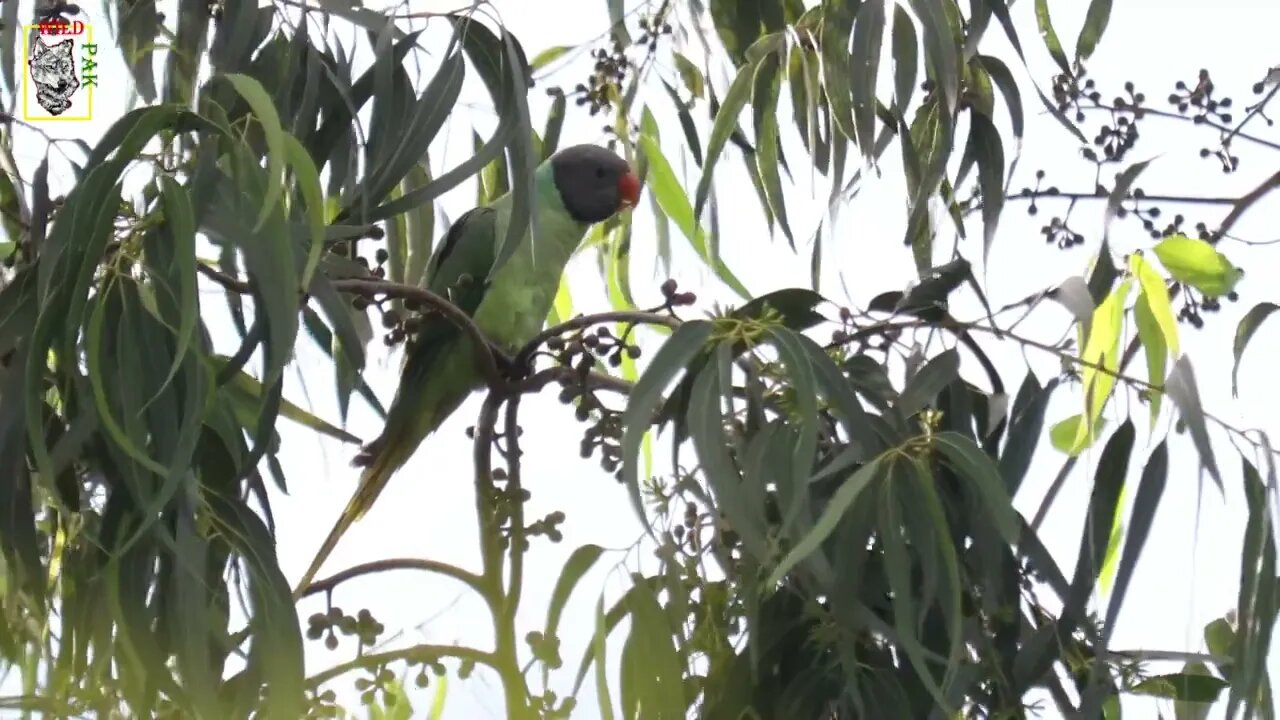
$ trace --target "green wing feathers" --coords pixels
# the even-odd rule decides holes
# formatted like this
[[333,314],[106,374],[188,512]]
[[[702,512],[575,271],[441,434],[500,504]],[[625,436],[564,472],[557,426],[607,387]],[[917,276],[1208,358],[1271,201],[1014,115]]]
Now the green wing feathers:
[[[437,429],[482,382],[474,362],[474,351],[470,339],[449,320],[426,307],[406,348],[400,381],[381,434],[365,446],[351,464],[364,468],[356,490],[297,587],[296,595],[306,588],[345,532],[370,509],[393,475],[409,459],[425,437]],[[472,316],[488,291],[485,281],[494,260],[497,217],[506,204],[500,200],[493,206],[473,209],[460,217],[450,228],[427,265],[427,287]]]

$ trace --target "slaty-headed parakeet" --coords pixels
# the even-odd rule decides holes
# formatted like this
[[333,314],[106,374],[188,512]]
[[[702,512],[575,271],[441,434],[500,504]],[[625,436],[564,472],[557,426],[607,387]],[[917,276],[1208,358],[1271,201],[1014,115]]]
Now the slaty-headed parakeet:
[[[429,260],[426,271],[427,287],[464,311],[492,344],[512,354],[540,332],[555,298],[565,266],[591,225],[604,221],[637,202],[641,184],[626,162],[609,150],[593,145],[578,145],[560,150],[536,168],[534,188],[535,236],[527,230],[505,264],[491,273],[512,209],[512,196],[508,192],[488,205],[472,209],[457,219]],[[346,530],[369,509],[390,479],[429,434],[438,428],[484,382],[469,336],[441,314],[426,313],[407,344],[399,384],[382,433],[363,448],[352,464],[364,468],[356,491],[298,586],[299,592],[308,585]]]

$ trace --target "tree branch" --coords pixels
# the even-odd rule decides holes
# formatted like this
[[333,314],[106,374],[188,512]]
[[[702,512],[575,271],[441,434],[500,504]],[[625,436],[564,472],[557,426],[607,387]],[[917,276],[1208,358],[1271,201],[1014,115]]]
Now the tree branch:
[[1236,200],[1230,212],[1223,220],[1216,233],[1217,236],[1221,236],[1230,230],[1245,212],[1258,202],[1263,197],[1280,186],[1280,171],[1277,171],[1253,190]]
[[[374,279],[347,278],[330,280],[337,291],[370,297],[380,295],[390,298],[415,301],[431,308],[468,335],[472,341],[478,364],[489,388],[505,396],[538,391],[550,383],[564,377],[569,368],[550,368],[513,383],[501,372],[499,357],[516,370],[525,368],[539,347],[549,339],[571,332],[610,322],[660,325],[675,329],[682,323],[675,317],[654,311],[611,311],[578,316],[544,330],[527,343],[513,358],[509,358],[486,337],[470,316],[445,298],[425,288]],[[226,290],[248,295],[252,289],[249,282],[231,276],[198,261],[196,270]],[[631,389],[631,383],[602,373],[591,372],[588,382],[591,387],[625,393]]]

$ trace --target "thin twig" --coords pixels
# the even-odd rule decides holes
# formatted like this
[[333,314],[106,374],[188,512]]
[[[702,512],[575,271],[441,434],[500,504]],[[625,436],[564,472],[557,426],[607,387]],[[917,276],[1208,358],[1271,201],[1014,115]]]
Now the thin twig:
[[[1181,121],[1212,128],[1224,133],[1234,133],[1233,137],[1251,142],[1275,150],[1280,150],[1280,144],[1266,139],[1240,132],[1235,133],[1236,129],[1213,121],[1206,116],[1200,121],[1195,120],[1196,115],[1187,115],[1151,108],[1142,107],[1138,110],[1141,114]],[[1122,112],[1131,114],[1136,111],[1132,108],[1118,108],[1101,103],[1096,105],[1079,105],[1079,110],[1087,112],[1092,111]]]
[[611,311],[586,315],[581,315],[544,330],[528,342],[516,355],[514,361],[518,367],[523,366],[538,348],[549,339],[574,331],[609,322],[627,322],[635,324],[643,324],[662,325],[673,329],[678,328],[681,322],[678,318],[652,311]]
[[[575,368],[561,366],[554,366],[537,372],[519,383],[516,387],[516,391],[520,394],[525,394],[538,392],[550,384],[564,380],[581,381],[583,378]],[[599,390],[607,390],[624,394],[629,393],[633,386],[631,382],[597,371],[590,371],[585,378],[586,389]]]
[[457,580],[469,586],[484,596],[486,589],[481,576],[449,564],[427,559],[409,558],[392,558],[365,563],[357,565],[312,583],[298,597],[305,597],[333,590],[339,584],[362,576],[396,570],[416,570],[432,572]]
[[[1140,196],[1131,195],[1124,199],[1156,203],[1174,203],[1216,205],[1229,205],[1237,202],[1238,198],[1226,196],[1185,196],[1144,194]],[[1042,190],[1038,192],[1021,192],[1008,195],[1005,199],[1006,203],[1022,200],[1036,202],[1055,199],[1076,200],[1097,200],[1104,201],[1108,200],[1108,195],[1094,192],[1068,192],[1062,191],[1051,193]],[[977,209],[981,207],[981,203],[975,203],[970,209]]]
[[492,653],[465,646],[421,644],[407,648],[364,655],[322,671],[307,679],[307,686],[314,689],[328,681],[355,670],[379,668],[391,663],[399,661],[429,662],[448,657],[471,661],[491,667],[495,667],[495,659]]
[[378,295],[405,300],[413,300],[430,307],[469,336],[472,342],[475,359],[488,386],[495,389],[505,389],[508,383],[498,367],[496,350],[470,316],[443,297],[425,288],[388,282],[379,280],[346,279],[330,281],[339,292],[353,292],[367,296]]

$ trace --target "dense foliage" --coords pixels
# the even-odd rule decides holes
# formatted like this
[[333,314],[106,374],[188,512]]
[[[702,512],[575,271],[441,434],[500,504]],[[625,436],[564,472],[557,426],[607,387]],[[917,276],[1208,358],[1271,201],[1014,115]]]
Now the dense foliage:
[[[1280,185],[1278,172],[1196,228],[1140,190],[1147,161],[1130,158],[1150,117],[1182,118],[1215,138],[1201,154],[1228,174],[1241,170],[1238,146],[1280,147],[1247,131],[1280,86],[1259,82],[1257,104],[1238,112],[1207,73],[1177,87],[1165,111],[1132,87],[1108,101],[1084,68],[1107,28],[1112,2],[1092,0],[1071,55],[1053,26],[1047,0],[1034,1],[1035,30],[1059,70],[1051,79],[1015,78],[1037,44],[1023,41],[1005,0],[826,0],[608,1],[611,24],[600,46],[543,48],[502,28],[484,3],[452,13],[385,14],[347,4],[182,0],[169,18],[150,0],[107,4],[140,101],[94,144],[60,142],[36,168],[19,168],[12,148],[25,123],[13,117],[20,5],[4,2],[0,43],[8,109],[0,154],[5,267],[0,298],[0,547],[3,551],[0,659],[21,674],[23,695],[6,702],[53,716],[271,718],[337,715],[330,681],[355,675],[365,704],[405,713],[407,697],[396,678],[406,665],[422,678],[489,665],[502,675],[508,717],[778,718],[1026,717],[1031,696],[1050,698],[1067,717],[1119,717],[1122,693],[1156,695],[1192,705],[1224,698],[1232,715],[1272,714],[1266,666],[1277,600],[1274,526],[1275,454],[1264,434],[1235,430],[1202,406],[1184,332],[1235,295],[1241,272],[1217,247],[1246,210]],[[488,362],[489,390],[473,434],[482,568],[476,572],[428,560],[373,563],[292,591],[278,564],[268,483],[288,488],[276,426],[286,418],[348,443],[357,438],[283,398],[283,376],[300,342],[329,354],[344,417],[353,398],[382,410],[363,378],[378,320],[388,347],[404,342],[420,313],[449,312],[448,301],[419,287],[438,227],[435,200],[475,177],[479,204],[513,192],[518,225],[528,224],[533,167],[556,150],[569,112],[597,115],[644,180],[663,264],[682,237],[740,304],[719,309],[669,280],[656,307],[637,306],[631,291],[633,216],[596,226],[579,251],[598,255],[612,309],[579,316],[564,293],[543,334],[520,353],[511,373]],[[515,625],[526,554],[559,537],[563,514],[526,518],[520,460],[519,398],[553,388],[577,410],[582,452],[625,486],[661,561],[614,603],[599,602],[591,647],[561,647],[557,633],[565,601],[604,551],[594,544],[575,549],[559,577],[543,629]],[[1183,653],[1184,671],[1152,676],[1141,653],[1115,653],[1108,642],[1170,472],[1169,445],[1190,442],[1213,484],[1244,483],[1248,502],[1237,609],[1204,629],[1210,654]],[[363,651],[384,631],[375,611],[298,616],[295,601],[397,563],[444,574],[471,587],[493,611],[493,648],[421,645],[376,652],[306,675],[303,643],[355,635]],[[843,307],[819,281],[839,211],[892,148],[905,171],[906,236],[876,240],[913,257],[919,280],[906,289],[887,287],[865,308]],[[1004,211],[1070,206],[1042,234],[1063,249],[1089,244],[1092,270],[1009,307],[991,308],[980,280]],[[748,176],[773,234],[812,256],[813,285],[752,297],[718,252],[716,177]],[[1096,189],[1073,195],[1048,184],[1042,171],[1020,192],[1012,184],[1029,106],[1054,114],[1065,137],[1095,169]],[[500,121],[465,160],[435,176],[428,156],[470,76],[483,81]],[[1076,558],[1054,558],[1037,533],[1061,480],[1096,446],[1092,492]],[[1028,520],[1012,504],[1036,453],[1062,457],[1060,476],[1037,516]],[[801,237],[789,190],[804,164],[825,179],[827,209],[812,237]],[[529,666],[595,684],[600,708],[538,690]],[[1066,307],[1074,325],[1061,343],[1017,328],[1042,302]],[[991,346],[1009,343],[1060,361],[1053,378],[991,359]],[[239,337],[211,336],[203,285],[222,289]],[[1134,221],[1152,236],[1150,253],[1115,254],[1107,233]],[[1092,204],[1108,218],[1101,238],[1073,230],[1070,210]],[[1260,302],[1239,323],[1235,362],[1275,304]],[[591,78],[563,80],[551,70],[584,49],[596,60]],[[50,161],[65,157],[77,181],[62,197],[50,190]],[[1051,397],[1074,394],[1080,414],[1046,424]],[[424,23],[452,38],[421,69]],[[530,118],[529,91],[550,84],[547,120]],[[672,473],[651,470],[652,440],[670,443]],[[605,673],[606,647],[622,642],[620,674]],[[1014,53],[984,54],[984,37],[1000,34]],[[36,16],[77,16],[77,6],[39,5]],[[1161,413],[1177,414],[1179,433],[1159,434]],[[677,171],[687,157],[696,169],[687,194]],[[1092,606],[1100,582],[1112,587],[1105,607]],[[980,309],[977,320],[959,320],[957,304]],[[660,133],[656,111],[679,120]],[[1222,437],[1241,455],[1226,462]]]

